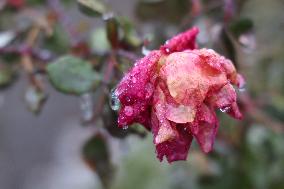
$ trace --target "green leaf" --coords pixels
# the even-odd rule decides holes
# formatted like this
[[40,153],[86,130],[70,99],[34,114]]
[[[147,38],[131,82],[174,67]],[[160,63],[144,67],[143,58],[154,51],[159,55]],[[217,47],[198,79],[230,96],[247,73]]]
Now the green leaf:
[[101,27],[97,28],[91,33],[90,38],[90,45],[93,51],[94,51],[101,54],[106,53],[109,49],[110,51],[111,46],[107,38],[107,36],[106,29]]
[[0,65],[0,88],[5,87],[11,83],[12,83],[13,80],[15,75],[14,72],[11,67],[6,66],[2,65]]
[[55,24],[53,35],[44,39],[43,42],[43,48],[44,48],[51,51],[59,54],[63,54],[68,52],[70,48],[70,43],[69,39],[64,30],[63,27],[58,24],[56,26]]
[[136,47],[140,47],[138,46],[142,45],[142,41],[139,37],[132,22],[126,17],[119,17],[119,24],[122,29],[123,33],[123,37],[122,41],[126,43],[128,45],[135,48]]
[[47,66],[47,72],[52,84],[55,88],[61,92],[71,94],[80,95],[87,92],[92,90],[96,86],[100,80],[100,77],[98,73],[94,71],[91,64],[79,58],[69,55],[60,58],[56,60],[52,63]]
[[84,13],[89,16],[101,16],[107,12],[107,7],[104,1],[102,0],[77,0],[79,7],[80,10]]
[[107,144],[105,138],[99,134],[95,135],[89,139],[83,147],[83,155],[84,159],[86,162],[90,167],[91,168],[96,171],[101,180],[101,181],[105,188],[109,188],[112,178],[113,178],[114,168],[111,162]]
[[230,25],[230,29],[233,34],[237,37],[244,33],[245,33],[253,29],[253,24],[252,20],[251,20],[247,18],[244,18],[237,20],[231,23]]

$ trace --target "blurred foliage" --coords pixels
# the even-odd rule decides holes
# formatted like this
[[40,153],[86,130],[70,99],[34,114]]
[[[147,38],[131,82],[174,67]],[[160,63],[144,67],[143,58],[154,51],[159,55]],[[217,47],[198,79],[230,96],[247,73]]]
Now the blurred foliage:
[[51,81],[55,88],[62,92],[71,94],[75,94],[79,95],[90,91],[94,89],[98,83],[100,79],[99,74],[95,72],[92,68],[91,64],[80,59],[72,56],[67,56],[61,57],[54,62],[49,64],[47,67],[47,73]]
[[[284,116],[284,39],[283,35],[284,27],[283,0],[266,1],[260,0],[136,0],[131,8],[131,0],[119,1],[125,10],[133,10],[130,15],[117,12],[114,1],[94,0],[63,1],[57,0],[26,0],[23,7],[13,7],[5,0],[0,2],[0,90],[4,90],[17,79],[27,78],[28,82],[24,96],[28,109],[38,114],[47,100],[48,92],[45,86],[48,78],[57,90],[66,94],[77,95],[81,102],[82,120],[86,126],[94,127],[94,134],[82,149],[82,156],[91,169],[97,173],[104,188],[123,189],[133,188],[142,189],[151,188],[188,189],[231,188],[280,189],[284,188],[284,145]],[[198,41],[200,47],[212,48],[232,60],[239,71],[245,76],[247,83],[246,90],[239,92],[239,102],[246,119],[240,122],[233,120],[218,111],[221,125],[214,151],[207,155],[200,152],[196,144],[192,148],[187,162],[178,162],[171,165],[159,163],[155,156],[150,134],[146,137],[147,132],[136,124],[125,131],[116,127],[117,113],[111,110],[109,103],[112,99],[108,96],[123,75],[144,52],[157,47],[167,39],[175,34],[194,25],[198,26],[200,30]],[[112,143],[119,140],[124,147],[113,149]],[[24,73],[28,77],[21,77]]]
[[114,173],[114,170],[112,165],[110,161],[110,155],[108,151],[108,147],[106,143],[106,141],[103,136],[102,136],[98,134],[89,139],[83,147],[83,153],[84,159],[89,166],[95,171],[96,171],[101,179],[104,186],[104,187],[108,188],[111,182],[111,179]]

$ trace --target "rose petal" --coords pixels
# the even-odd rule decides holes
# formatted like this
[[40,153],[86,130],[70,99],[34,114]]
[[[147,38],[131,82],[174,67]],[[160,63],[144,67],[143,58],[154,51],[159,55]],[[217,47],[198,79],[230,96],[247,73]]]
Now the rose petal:
[[165,116],[166,112],[166,105],[167,105],[165,96],[162,90],[162,89],[158,86],[155,91],[154,95],[153,100],[155,103],[153,107],[152,113],[151,118],[152,116],[152,131],[154,135],[154,143],[157,144],[162,143],[166,141],[171,140],[177,137],[178,136],[177,132],[174,128],[174,124],[167,120]]
[[195,41],[198,33],[199,33],[199,29],[195,27],[194,27],[184,32],[179,34],[175,36],[166,42],[160,49],[164,54],[168,54],[170,53],[182,51],[188,49],[193,49],[197,48],[197,45]]
[[170,104],[168,105],[167,106],[166,113],[166,117],[167,119],[176,123],[183,123],[192,122],[194,120],[196,111],[195,108],[195,107],[186,106],[182,105],[174,106]]
[[162,161],[164,156],[166,156],[168,162],[170,163],[174,161],[182,160],[186,160],[188,153],[192,140],[192,136],[185,131],[180,127],[177,127],[179,135],[178,137],[173,139],[174,140],[169,140],[160,144],[156,145],[156,149],[157,157],[160,161]]
[[207,153],[210,152],[213,148],[213,146],[215,138],[218,128],[219,125],[217,117],[214,111],[210,108],[204,104],[202,104],[198,110],[197,115],[197,122],[194,124],[190,125],[190,129],[197,141],[201,148],[203,152]]
[[230,115],[232,117],[236,119],[240,119],[239,120],[243,119],[243,116],[239,109],[239,108],[236,102],[235,102],[231,104],[230,109],[229,109],[225,112]]
[[236,101],[236,94],[235,90],[231,84],[226,84],[222,89],[215,93],[210,96],[207,101],[216,108],[221,109],[225,109],[226,107],[230,107],[232,103]]
[[121,104],[121,108],[119,112],[118,125],[121,127],[132,124],[132,123],[137,122],[143,124],[146,128],[150,129],[150,114],[151,108],[150,106],[152,97],[154,90],[154,86],[151,81],[156,71],[157,63],[161,55],[160,51],[152,51],[149,55],[139,60],[135,65],[125,76],[119,84],[115,92],[119,99]]
[[176,101],[178,103],[186,105],[193,107],[199,106],[204,100],[206,96],[209,91],[213,91],[219,89],[223,86],[228,82],[225,73],[223,73],[217,69],[211,68],[204,58],[197,53],[197,49],[193,51],[188,51],[173,53],[170,55],[168,57],[165,64],[161,67],[160,74],[161,78],[166,81],[168,89],[171,95]]

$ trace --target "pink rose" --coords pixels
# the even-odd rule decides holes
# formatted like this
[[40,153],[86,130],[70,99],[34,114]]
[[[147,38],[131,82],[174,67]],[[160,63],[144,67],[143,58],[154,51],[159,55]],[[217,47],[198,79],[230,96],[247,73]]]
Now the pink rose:
[[229,60],[210,49],[198,49],[195,40],[199,30],[195,27],[187,31],[178,35],[167,41],[165,45],[161,46],[160,50],[155,50],[143,58],[137,61],[135,65],[124,77],[118,85],[115,92],[121,104],[119,112],[118,127],[124,127],[135,122],[142,124],[147,129],[152,131],[156,148],[157,157],[162,161],[165,155],[169,162],[186,159],[192,139],[195,138],[203,151],[207,153],[212,150],[219,123],[215,113],[215,109],[220,109],[236,119],[241,119],[242,115],[238,109],[236,93],[233,85],[239,87],[243,87],[244,83],[243,77],[237,73],[233,63]]

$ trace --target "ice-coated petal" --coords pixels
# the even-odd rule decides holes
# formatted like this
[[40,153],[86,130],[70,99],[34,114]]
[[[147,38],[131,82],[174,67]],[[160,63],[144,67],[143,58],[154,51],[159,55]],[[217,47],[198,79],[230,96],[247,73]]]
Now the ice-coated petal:
[[195,107],[188,106],[182,105],[177,105],[177,106],[170,104],[168,104],[166,110],[166,115],[165,115],[167,119],[173,122],[178,123],[186,123],[191,122],[194,120],[195,116]]
[[194,27],[186,31],[175,36],[169,40],[163,45],[161,46],[160,50],[164,52],[166,54],[170,54],[170,53],[183,51],[187,49],[193,49],[197,48],[196,39],[198,32],[199,34],[199,29],[196,27]]
[[126,75],[119,84],[115,93],[121,103],[121,107],[119,113],[118,124],[121,127],[137,122],[142,124],[153,133],[153,141],[156,147],[157,158],[162,161],[165,155],[169,162],[186,159],[193,137],[196,139],[203,152],[207,153],[212,150],[219,124],[215,111],[216,108],[238,119],[242,117],[237,104],[237,99],[236,92],[232,85],[242,88],[246,82],[241,75],[237,73],[233,63],[229,60],[210,49],[194,49],[198,47],[195,41],[198,31],[197,27],[192,29],[178,35],[167,41],[165,45],[161,46],[160,50],[153,51],[148,55],[138,61],[135,65]]
[[166,119],[165,114],[166,116],[166,106],[167,108],[166,98],[162,90],[159,85],[158,86],[155,91],[153,99],[154,103],[151,116],[152,120],[152,131],[154,135],[154,142],[156,145],[173,139],[177,137],[178,135],[177,131],[175,129],[175,124]]
[[170,121],[165,117],[166,113],[167,101],[165,94],[161,88],[161,84],[158,84],[153,97],[154,105],[152,111],[151,118],[152,128],[152,132],[154,136],[154,143],[156,146],[156,150],[157,156],[161,162],[165,155],[169,163],[170,162],[180,160],[185,160],[187,156],[191,141],[192,141],[192,136],[179,127],[176,123]]
[[213,148],[214,141],[216,136],[219,124],[215,113],[213,109],[204,104],[202,104],[199,108],[197,112],[196,121],[189,126],[191,132],[197,141],[203,152],[207,153],[211,151]]
[[208,92],[214,88],[219,89],[227,83],[228,81],[226,77],[226,74],[213,67],[210,67],[206,60],[199,55],[197,50],[192,51],[177,52],[170,54],[167,58],[165,64],[161,67],[160,71],[160,75],[163,80],[166,81],[168,89],[171,95],[176,101],[178,103],[192,107],[192,112],[196,111],[196,107],[200,105],[204,100]]
[[117,95],[119,100],[121,104],[121,108],[119,111],[118,125],[121,127],[132,124],[134,122],[138,122],[142,124],[149,129],[150,127],[150,114],[151,108],[150,106],[153,93],[154,92],[153,77],[156,73],[157,62],[158,62],[161,56],[160,51],[152,51],[149,55],[139,60],[131,70],[126,74],[122,80],[118,85],[115,91],[115,95]]
[[236,101],[237,101],[236,91],[235,90],[231,84],[227,84],[218,92],[215,93],[211,96],[206,101],[214,107],[219,109],[222,111],[227,113],[233,117],[237,119],[242,119],[242,115],[239,109]]
[[164,156],[166,156],[168,162],[170,163],[174,161],[182,160],[186,160],[190,146],[192,141],[192,137],[188,132],[184,131],[181,127],[177,127],[177,128],[179,135],[178,137],[172,140],[169,140],[160,144],[156,145],[156,149],[157,157],[160,161],[162,161]]
[[150,98],[153,92],[153,85],[148,85],[153,76],[157,71],[156,69],[157,63],[162,55],[159,51],[152,51],[150,54],[141,59],[136,62],[134,67],[126,74],[118,85],[116,91],[116,92],[122,104],[133,104],[136,98],[137,99],[146,99]]
[[243,116],[239,109],[237,102],[233,102],[229,109],[225,112],[234,118],[240,120],[243,119]]
[[235,90],[231,84],[227,84],[223,87],[217,92],[213,94],[208,98],[208,102],[216,108],[221,109],[226,109],[226,108],[231,106],[232,103],[236,101],[236,94]]
[[220,55],[213,50],[211,49],[206,49],[202,48],[204,49],[194,50],[190,51],[197,54],[205,61],[202,62],[204,62],[210,66],[210,67],[222,72],[226,74],[229,81],[233,84],[241,88],[244,86],[245,82],[244,78],[239,74],[237,73],[234,65],[230,60],[225,58],[225,57]]
[[200,123],[199,128],[199,132],[194,136],[196,139],[203,152],[208,153],[213,149],[213,147],[217,131],[218,127],[218,125],[213,124],[209,124],[205,122],[204,123]]

